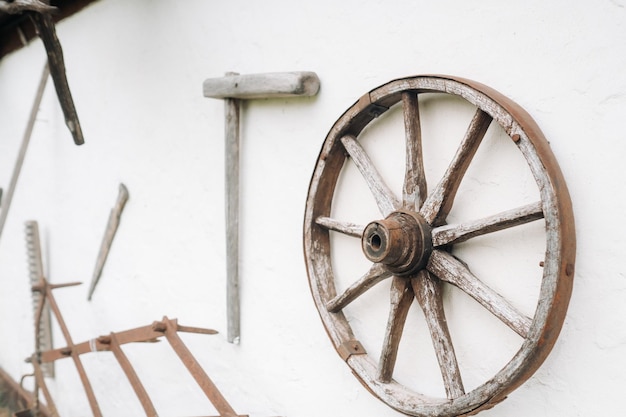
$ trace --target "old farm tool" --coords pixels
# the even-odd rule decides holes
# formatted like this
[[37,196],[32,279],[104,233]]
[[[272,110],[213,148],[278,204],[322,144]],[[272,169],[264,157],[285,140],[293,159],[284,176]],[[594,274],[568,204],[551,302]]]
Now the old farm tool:
[[103,270],[109,252],[115,235],[119,225],[122,212],[129,197],[129,193],[128,190],[124,184],[120,183],[117,200],[114,206],[111,210],[97,259],[88,294],[88,300],[91,300],[92,297]]
[[[553,347],[565,317],[573,283],[575,255],[574,221],[570,199],[563,176],[546,140],[533,119],[517,104],[490,88],[470,80],[446,76],[417,76],[392,81],[365,94],[336,121],[324,141],[310,184],[304,222],[304,250],[311,290],[318,312],[336,350],[358,378],[375,396],[402,413],[414,416],[445,417],[472,415],[501,401],[538,369]],[[474,217],[477,208],[471,207],[469,219],[455,223],[469,208],[459,206],[481,196],[473,187],[488,185],[484,182],[461,183],[485,135],[490,147],[480,149],[481,157],[494,149],[509,150],[529,180],[522,185],[532,188],[525,202],[518,193],[507,194],[504,209],[487,209],[488,217]],[[428,190],[426,178],[441,174],[423,167],[435,160],[424,157],[450,135],[432,137],[437,114],[451,105],[459,106],[444,115],[459,117],[458,108],[462,108],[470,121],[465,133],[459,132],[460,144],[438,183]],[[489,269],[471,259],[485,239],[501,239],[495,253],[504,253],[536,275],[538,300],[519,309],[516,294],[501,295],[494,287],[505,277],[509,286],[516,277],[528,284],[526,270],[518,277],[512,267],[503,268],[492,255],[477,259],[491,261]],[[382,158],[375,159],[373,143],[367,141],[380,123],[393,124],[395,114],[404,120],[405,138],[400,148],[406,162],[398,171],[379,170]],[[433,347],[433,381],[422,381],[423,367],[417,373],[395,363],[405,359],[404,343],[424,341],[416,333],[420,322],[430,335]],[[354,320],[355,314],[370,312],[383,280],[390,284],[390,307],[385,334],[374,338],[367,332],[369,320]],[[495,376],[487,378],[464,360],[475,357],[482,364],[488,359],[481,351],[505,339],[513,341],[503,360],[493,367]],[[484,318],[475,328],[483,331],[486,323],[494,333],[470,357],[471,347],[453,341],[454,329],[461,335],[475,317]],[[361,252],[361,273],[337,269],[339,244],[350,244],[355,257],[346,257],[353,263]],[[516,244],[526,236],[523,231],[533,229],[540,249],[529,249],[541,259],[519,259]],[[373,196],[371,209],[356,205],[352,195],[362,183],[365,197]],[[420,349],[410,348],[405,363],[415,363],[416,352],[428,353],[429,347],[426,343]],[[392,175],[403,188],[399,198],[386,183]],[[462,317],[458,310],[467,306],[481,316]],[[392,135],[384,136],[385,152],[391,151]],[[425,317],[410,308],[415,299]],[[353,181],[347,188],[345,180],[351,172]],[[407,320],[412,325],[403,332]]]
[[285,73],[272,73],[240,75],[236,73],[228,73],[225,77],[206,79],[203,84],[204,97],[224,99],[225,105],[225,157],[226,208],[227,316],[227,340],[232,343],[239,343],[240,337],[239,278],[238,273],[239,233],[238,229],[239,219],[239,170],[240,124],[239,120],[241,100],[269,98],[279,98],[299,96],[313,96],[317,94],[320,84],[319,79],[314,72],[287,72]]
[[[29,221],[25,223],[25,231],[27,251],[30,282],[31,286],[36,284],[42,280],[44,273],[39,232],[38,223],[35,221]],[[35,317],[37,329],[36,328],[35,348],[36,352],[52,349],[53,345],[51,323],[50,308],[48,304],[44,303],[42,307],[42,311],[38,313],[38,307],[41,301],[42,296],[40,292],[33,291],[33,309]],[[45,377],[54,377],[54,363],[48,363],[41,366],[43,372]],[[40,314],[39,318],[36,314]]]
[[25,11],[29,11],[41,13],[49,13],[53,12],[57,10],[56,8],[50,5],[38,0],[14,0],[10,1],[0,1],[0,12],[4,12],[10,14],[16,14],[21,13]]
[[[7,373],[0,367],[0,415],[4,416],[8,416],[7,412],[15,412],[14,417],[31,417],[35,415],[29,409],[36,401],[32,392],[26,390]],[[45,405],[39,403],[37,417],[52,417]]]
[[16,0],[14,1],[0,1],[0,13],[19,14],[23,13],[29,16],[32,20],[36,28],[37,33],[42,40],[47,54],[50,71],[64,116],[66,125],[71,133],[76,145],[80,145],[84,144],[84,138],[67,79],[62,47],[57,36],[54,22],[50,14],[57,10],[55,7],[49,6],[49,1],[27,0]]
[[45,65],[41,75],[40,80],[27,124],[14,168],[7,191],[2,196],[0,207],[0,236],[1,236],[10,208],[12,199],[19,177],[30,141],[45,88],[49,74],[48,65]]
[[[44,302],[48,302],[67,344],[65,347],[34,353],[27,361],[33,364],[36,384],[35,393],[36,399],[40,388],[46,401],[46,407],[54,415],[59,416],[50,392],[48,389],[41,369],[42,365],[66,358],[71,358],[74,362],[85,391],[92,413],[96,417],[102,416],[101,410],[81,360],[81,355],[99,351],[111,351],[129,381],[147,416],[153,417],[159,415],[131,363],[122,348],[123,344],[152,341],[164,337],[190,373],[207,398],[218,412],[220,417],[247,417],[236,413],[178,335],[179,332],[195,333],[211,335],[218,333],[214,330],[179,325],[176,319],[170,319],[166,317],[147,326],[110,334],[77,344],[73,342],[54,297],[52,290],[56,288],[77,285],[77,283],[60,284],[56,285],[48,283],[43,277],[32,289],[42,294],[39,303],[36,318],[40,320]],[[40,325],[36,323],[36,330]],[[38,407],[38,403],[32,406]]]

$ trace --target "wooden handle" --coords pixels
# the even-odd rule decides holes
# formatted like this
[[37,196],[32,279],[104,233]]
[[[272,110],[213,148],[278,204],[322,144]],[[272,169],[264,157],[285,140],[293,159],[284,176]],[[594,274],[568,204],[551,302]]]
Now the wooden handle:
[[225,77],[206,79],[203,84],[204,97],[217,98],[228,98],[247,99],[270,98],[301,96],[312,96],[316,95],[320,87],[320,82],[318,76],[313,72],[286,72],[282,73],[272,73],[237,75],[228,75]]

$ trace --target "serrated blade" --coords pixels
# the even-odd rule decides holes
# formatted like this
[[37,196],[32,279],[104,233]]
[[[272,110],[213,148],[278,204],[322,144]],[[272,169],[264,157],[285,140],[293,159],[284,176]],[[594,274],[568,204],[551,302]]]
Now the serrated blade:
[[[43,279],[44,275],[38,224],[36,221],[27,221],[25,224],[25,233],[28,261],[29,277],[31,286],[38,284]],[[52,337],[50,308],[46,302],[45,304],[38,324],[36,317],[38,306],[44,296],[39,291],[32,291],[33,311],[36,332],[35,339],[35,349],[37,353],[53,349]],[[54,377],[54,362],[41,364],[41,367],[45,377]]]

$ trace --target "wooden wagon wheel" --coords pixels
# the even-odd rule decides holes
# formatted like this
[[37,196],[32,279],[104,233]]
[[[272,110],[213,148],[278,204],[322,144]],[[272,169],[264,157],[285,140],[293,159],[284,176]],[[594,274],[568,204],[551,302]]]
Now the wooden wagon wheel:
[[[367,93],[345,112],[332,127],[324,143],[310,183],[304,223],[304,251],[312,294],[325,328],[335,348],[357,377],[373,394],[398,411],[412,416],[452,416],[471,415],[493,406],[532,375],[548,355],[561,329],[572,289],[575,257],[575,235],[571,203],[562,174],[545,138],[532,118],[519,106],[493,89],[470,80],[446,76],[418,76],[391,81]],[[455,225],[445,224],[462,179],[492,121],[496,122],[521,151],[536,183],[540,200],[477,220]],[[454,255],[455,245],[489,233],[519,226],[540,219],[545,222],[545,254],[538,301],[532,318],[521,313],[506,299],[471,272],[465,262]],[[445,315],[442,297],[442,285],[452,284],[471,297],[521,337],[521,347],[496,374],[471,391],[466,392]],[[418,98],[423,93],[440,93],[459,97],[475,107],[475,114],[453,158],[439,183],[428,192],[425,178]],[[437,358],[446,394],[445,399],[423,394],[395,380],[394,368],[405,321],[413,300],[417,301],[424,313]],[[396,103],[401,103],[405,129],[405,163],[402,197],[397,198],[380,175],[358,138],[366,126]],[[372,358],[360,344],[343,310],[380,282],[391,281],[391,305],[380,357]],[[346,164],[355,164],[374,197],[381,216],[361,225],[332,217],[331,209],[340,173]],[[371,268],[344,290],[338,290],[333,263],[331,232],[361,239],[362,253],[371,263]]]

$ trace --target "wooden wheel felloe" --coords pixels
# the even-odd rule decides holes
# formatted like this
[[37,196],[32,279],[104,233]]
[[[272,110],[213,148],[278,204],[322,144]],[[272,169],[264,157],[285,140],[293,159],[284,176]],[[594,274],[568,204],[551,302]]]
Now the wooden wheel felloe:
[[[391,81],[364,95],[336,121],[325,140],[311,180],[304,219],[304,251],[312,294],[324,326],[335,348],[357,377],[373,394],[398,411],[413,416],[451,416],[472,415],[501,401],[535,372],[552,349],[563,323],[572,288],[575,257],[575,234],[571,203],[562,174],[545,138],[532,118],[518,105],[490,88],[470,80],[446,76],[416,76]],[[478,219],[448,225],[461,182],[491,124],[504,131],[503,136],[514,142],[521,153],[536,185],[539,200],[509,207]],[[539,296],[532,314],[524,314],[506,297],[471,271],[457,247],[468,245],[495,232],[512,233],[539,219],[545,223],[542,237],[545,247],[538,287]],[[492,376],[467,390],[464,384],[464,373],[468,366],[461,366],[446,315],[447,306],[453,299],[446,295],[448,285],[459,290],[505,325],[520,342],[512,357]],[[449,165],[437,184],[427,184],[424,150],[428,137],[422,134],[421,108],[423,97],[455,97],[472,106],[474,114]],[[421,393],[396,377],[396,363],[405,325],[414,311],[410,309],[414,299],[421,309],[434,350],[441,378],[445,394],[440,397]],[[400,198],[388,185],[360,139],[374,121],[394,105],[401,108],[405,129],[404,153],[406,158]],[[379,355],[370,355],[365,349],[346,310],[383,282],[390,284],[389,313]],[[380,214],[363,223],[334,216],[333,205],[339,194],[346,192],[341,185],[342,171],[352,164],[357,168],[362,181],[367,185]],[[360,245],[362,256],[370,267],[350,279],[347,286],[338,284],[333,236],[350,237]],[[411,355],[420,353],[410,349]]]

